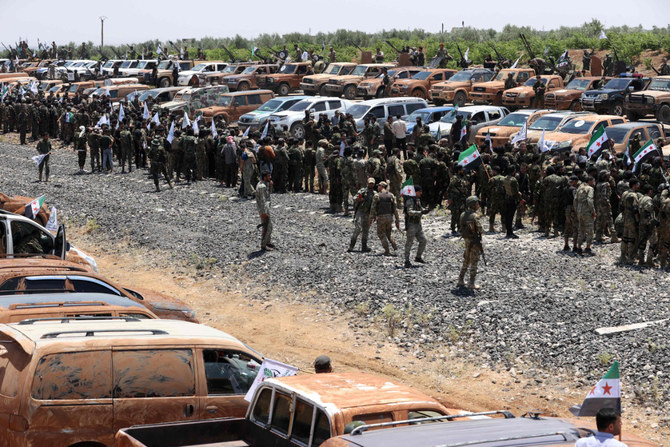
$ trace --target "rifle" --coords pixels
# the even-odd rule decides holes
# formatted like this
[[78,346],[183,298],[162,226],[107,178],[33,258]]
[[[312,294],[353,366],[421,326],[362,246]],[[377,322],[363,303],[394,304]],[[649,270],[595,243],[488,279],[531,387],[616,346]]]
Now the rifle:
[[221,47],[222,45],[223,50],[227,53],[230,58],[230,62],[236,62],[237,60],[237,59],[234,55],[226,46],[222,44]]
[[525,47],[530,59],[535,59],[535,56],[524,34],[520,34],[520,38],[521,38],[524,45],[524,47]]
[[458,51],[460,56],[460,60],[459,64],[462,68],[466,68],[468,67],[468,63],[463,54],[458,44],[456,44],[457,48]]

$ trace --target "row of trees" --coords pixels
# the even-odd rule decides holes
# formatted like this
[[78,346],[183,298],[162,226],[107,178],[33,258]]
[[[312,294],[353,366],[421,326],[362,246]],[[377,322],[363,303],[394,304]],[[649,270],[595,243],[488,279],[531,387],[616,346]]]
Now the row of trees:
[[[397,48],[408,45],[412,47],[422,46],[428,57],[434,55],[442,41],[453,57],[458,57],[456,46],[460,46],[464,52],[469,47],[469,59],[479,64],[489,52],[495,58],[491,45],[495,46],[504,57],[514,60],[521,56],[523,61],[528,57],[519,35],[525,34],[534,53],[541,58],[548,47],[549,54],[556,58],[566,49],[591,48],[598,50],[616,50],[619,57],[629,63],[640,62],[635,59],[644,50],[670,50],[670,27],[645,30],[642,26],[632,27],[628,26],[605,28],[600,21],[594,19],[578,27],[561,27],[555,30],[543,31],[524,26],[506,25],[500,32],[493,29],[478,29],[470,27],[456,28],[444,33],[429,33],[422,29],[408,30],[384,30],[371,34],[341,29],[330,33],[319,33],[312,35],[300,33],[278,34],[262,34],[251,40],[238,35],[226,38],[205,37],[199,40],[161,42],[156,40],[127,45],[98,47],[91,42],[87,44],[91,50],[91,57],[107,59],[125,56],[130,45],[139,53],[153,51],[160,45],[164,53],[177,54],[180,48],[188,48],[190,57],[195,57],[199,47],[210,60],[230,59],[222,47],[226,46],[240,60],[250,59],[253,46],[259,48],[262,54],[268,54],[268,47],[278,52],[285,44],[289,52],[295,43],[305,50],[311,48],[320,53],[325,44],[326,50],[333,45],[340,61],[351,61],[358,57],[359,53],[355,45],[373,51],[378,47],[388,55],[393,55],[394,51],[387,41]],[[77,54],[79,46],[72,42],[64,46]],[[607,39],[600,39],[602,30],[606,33]]]

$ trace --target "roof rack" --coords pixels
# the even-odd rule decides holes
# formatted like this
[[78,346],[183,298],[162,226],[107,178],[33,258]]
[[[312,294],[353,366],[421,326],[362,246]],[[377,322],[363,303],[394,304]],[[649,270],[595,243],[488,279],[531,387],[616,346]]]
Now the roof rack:
[[109,329],[101,330],[91,329],[89,330],[82,330],[64,331],[52,332],[42,335],[41,339],[47,339],[56,338],[61,335],[86,334],[83,336],[90,337],[95,336],[95,334],[112,333],[131,333],[144,332],[149,333],[152,335],[168,335],[168,332],[163,330],[153,329]]
[[63,288],[57,289],[20,289],[4,290],[0,290],[0,295],[9,295],[28,294],[51,293],[79,293],[74,290],[67,289]]
[[[123,320],[127,322],[138,322],[141,320],[137,317],[125,316],[80,316],[78,317],[61,317],[39,318],[29,319],[23,320],[17,324],[22,325],[26,325],[35,323],[39,322],[54,321],[59,321],[62,323],[68,323],[72,321],[97,321],[104,320],[102,321],[113,320]],[[77,332],[85,332],[83,331],[74,331]],[[93,331],[96,332],[101,332],[99,331]]]
[[357,435],[372,428],[388,427],[405,424],[413,424],[438,421],[477,416],[487,416],[491,415],[502,414],[505,419],[516,418],[511,412],[504,410],[495,410],[497,411],[492,411],[473,413],[469,413],[431,417],[412,419],[411,420],[395,421],[373,424],[364,424],[353,429],[350,434],[353,435]]
[[79,302],[75,301],[63,301],[61,302],[50,302],[28,303],[23,303],[13,304],[9,306],[10,310],[24,309],[43,308],[52,308],[86,306],[110,306],[110,304],[103,301],[83,301]]
[[552,436],[562,436],[564,441],[573,441],[577,439],[574,435],[572,436],[565,432],[555,431],[547,432],[529,435],[524,435],[510,436],[492,439],[483,439],[452,443],[442,444],[435,447],[462,447],[472,445],[486,444],[518,440],[528,440],[536,438],[542,438]]

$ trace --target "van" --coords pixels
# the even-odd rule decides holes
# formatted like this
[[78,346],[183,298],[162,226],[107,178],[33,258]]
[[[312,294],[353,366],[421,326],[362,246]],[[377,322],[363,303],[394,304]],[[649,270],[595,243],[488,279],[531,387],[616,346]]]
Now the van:
[[353,105],[347,112],[351,114],[356,123],[357,130],[360,131],[364,128],[364,120],[374,115],[377,119],[377,121],[381,126],[391,115],[395,118],[398,114],[404,119],[409,115],[416,110],[429,107],[425,99],[410,97],[399,97],[397,98],[385,98],[363,101]]
[[260,107],[260,106],[274,97],[274,93],[269,90],[253,90],[251,91],[243,91],[226,93],[217,97],[214,105],[196,110],[196,114],[201,111],[203,118],[206,123],[210,123],[212,119],[221,116],[226,123],[231,123],[236,121],[244,114],[252,111]]
[[127,318],[67,319],[55,321],[30,321],[22,323],[0,324],[0,447],[14,447],[44,445],[64,446],[113,446],[115,433],[120,429],[138,424],[230,417],[244,417],[248,404],[244,397],[259,371],[262,360],[260,355],[230,335],[207,326],[172,320]]

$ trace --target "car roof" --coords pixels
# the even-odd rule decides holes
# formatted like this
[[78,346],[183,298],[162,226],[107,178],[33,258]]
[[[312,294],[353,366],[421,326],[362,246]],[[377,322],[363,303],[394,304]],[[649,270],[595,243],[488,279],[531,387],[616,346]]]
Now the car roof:
[[630,122],[622,123],[610,126],[609,127],[623,128],[627,129],[631,129],[635,128],[644,127],[654,126],[658,127],[660,125],[656,122],[642,122],[636,121],[638,122]]
[[303,96],[299,95],[295,95],[297,96],[279,96],[271,99],[276,100],[284,101],[295,100],[301,100],[310,98],[313,96],[309,96],[305,95]]
[[404,103],[419,102],[427,102],[423,99],[414,97],[395,97],[391,98],[382,98],[372,99],[358,103],[358,104],[362,104],[366,105],[373,106],[381,104]]
[[394,382],[385,377],[359,372],[350,372],[346,373],[331,373],[293,376],[269,379],[265,381],[290,392],[295,392],[308,398],[325,408],[345,409],[366,406],[392,403],[401,404],[422,403],[439,404],[436,400],[409,386]]
[[221,96],[240,96],[254,94],[270,94],[274,93],[270,90],[246,90],[242,91],[239,91],[224,93],[221,94]]
[[135,307],[143,307],[135,301],[123,296],[103,293],[35,293],[33,294],[20,294],[6,295],[0,294],[0,308],[8,308],[13,305],[23,304],[28,305],[39,303],[70,303],[74,306],[81,302],[97,302],[112,306]]
[[576,113],[573,111],[566,110],[562,111],[558,111],[549,113],[543,116],[542,118],[547,117],[551,118],[552,117],[557,117],[562,118],[568,116],[591,116],[591,114],[585,113]]
[[[152,344],[161,341],[180,339],[185,340],[197,339],[204,342],[219,341],[227,341],[242,345],[240,341],[231,335],[208,326],[179,320],[157,319],[149,320],[127,321],[115,319],[92,321],[84,320],[80,321],[74,320],[64,323],[57,321],[46,321],[31,325],[22,325],[15,323],[0,325],[0,333],[9,336],[21,344],[23,348],[67,340],[79,343],[85,340],[101,339],[124,339],[142,337],[150,337]],[[30,354],[32,349],[26,351]]]
[[516,114],[529,115],[533,115],[531,114],[536,113],[547,109],[519,109],[515,111],[510,113],[509,115]]
[[430,107],[418,109],[413,112],[430,112],[449,111],[454,109],[454,107],[452,106],[440,106],[438,107]]
[[[559,444],[573,445],[575,440],[581,437],[579,429],[569,422],[560,419],[546,418],[537,419],[524,417],[508,419],[497,418],[414,425],[366,431],[353,435],[345,435],[341,437],[357,445],[365,447],[395,446],[432,447],[437,445],[500,446],[520,445],[520,440],[524,440],[523,445],[536,445]],[[563,434],[567,436],[568,444]]]
[[499,106],[463,106],[465,107],[461,107],[457,110],[461,111],[465,111],[473,113],[476,113],[482,111],[483,111],[499,110],[503,108]]

